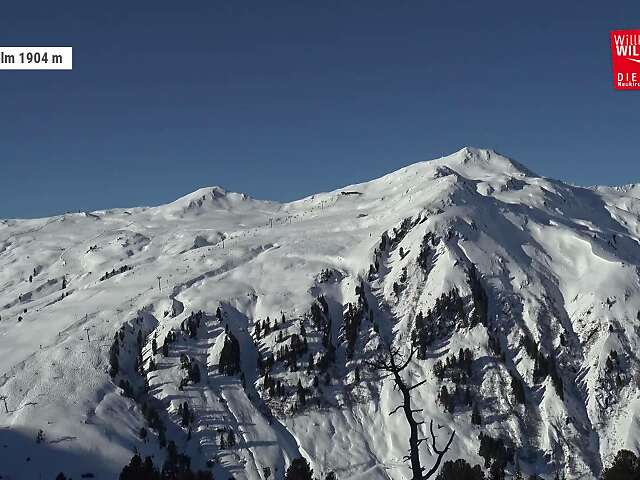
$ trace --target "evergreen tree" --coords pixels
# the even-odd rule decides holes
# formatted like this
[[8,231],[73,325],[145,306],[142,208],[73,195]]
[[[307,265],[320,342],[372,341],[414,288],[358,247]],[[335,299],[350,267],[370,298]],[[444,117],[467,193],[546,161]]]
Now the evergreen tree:
[[471,419],[472,424],[476,425],[480,425],[482,424],[482,420],[480,412],[477,404],[475,404],[473,408]]
[[525,392],[524,388],[523,383],[515,374],[511,373],[511,384],[512,392],[514,396],[516,401],[521,404],[525,404]]
[[237,338],[230,332],[226,334],[223,347],[220,354],[219,367],[219,374],[234,375],[240,371],[240,347]]
[[636,455],[636,454],[628,450],[620,450],[617,453],[611,466],[604,470],[602,478],[604,480],[640,480],[640,461]]
[[300,378],[298,381],[297,388],[296,393],[297,391],[297,397],[299,406],[305,406],[306,402],[306,396],[304,387],[303,387]]
[[505,476],[504,465],[498,461],[494,461],[491,465],[489,471],[489,475],[488,480],[505,480]]
[[549,372],[549,364],[547,359],[542,352],[538,352],[538,353],[535,359],[533,375],[535,379],[539,382],[544,380],[547,376]]
[[161,473],[154,467],[152,459],[147,456],[143,463],[138,455],[134,455],[129,464],[124,467],[120,475],[120,480],[214,480],[211,471],[199,471],[195,472],[191,470],[191,459],[186,455],[178,453],[175,445],[172,441],[168,448],[168,454]]
[[480,444],[478,455],[484,458],[485,462],[485,468],[489,468],[492,464],[492,462],[498,465],[492,475],[498,475],[513,458],[513,449],[506,447],[504,440],[500,439],[501,438],[496,439],[481,432],[479,436]]
[[436,480],[484,480],[485,477],[480,466],[476,465],[473,467],[463,459],[459,459],[454,461],[446,461],[443,465],[439,473],[436,478]]
[[310,467],[309,462],[304,458],[301,457],[294,459],[288,468],[285,475],[285,480],[313,480],[313,471]]
[[444,406],[445,410],[451,413],[453,410],[453,402],[451,397],[446,386],[444,385],[443,385],[440,392],[439,399],[442,405]]
[[146,457],[143,463],[140,456],[136,454],[132,458],[129,464],[124,467],[119,477],[120,480],[160,480],[160,474],[154,467],[150,457]]
[[488,298],[485,290],[482,284],[476,267],[472,264],[467,273],[471,290],[474,308],[472,315],[471,322],[472,327],[479,323],[483,325],[487,325],[488,303]]
[[227,444],[229,448],[231,448],[236,446],[236,440],[235,435],[233,430],[230,430],[228,434],[227,440]]
[[109,374],[113,379],[119,371],[119,357],[118,359],[119,351],[119,346],[117,336],[114,342],[110,348],[109,355],[109,360],[110,366],[109,370]]
[[182,406],[181,415],[182,413],[182,419],[181,423],[184,427],[188,426],[191,422],[192,419],[190,410],[187,402],[184,402]]
[[195,361],[194,363],[190,364],[189,373],[189,379],[194,383],[199,383],[201,379],[200,370],[198,365]]

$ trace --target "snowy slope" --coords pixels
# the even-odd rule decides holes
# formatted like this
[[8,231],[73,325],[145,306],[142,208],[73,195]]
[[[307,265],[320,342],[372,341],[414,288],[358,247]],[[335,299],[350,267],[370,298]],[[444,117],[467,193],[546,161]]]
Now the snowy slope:
[[[637,186],[582,188],[545,178],[492,151],[466,148],[447,157],[412,165],[375,180],[284,204],[256,200],[218,187],[205,188],[161,207],[110,210],[32,220],[1,220],[0,224],[0,396],[6,396],[8,414],[0,402],[0,475],[5,479],[53,478],[60,470],[76,478],[91,471],[97,478],[115,478],[136,450],[161,465],[166,454],[143,412],[143,404],[152,405],[178,450],[191,456],[194,468],[211,468],[216,478],[265,479],[267,467],[279,479],[293,457],[306,456],[318,477],[334,470],[338,478],[407,479],[410,471],[402,460],[407,450],[408,429],[401,415],[388,416],[400,399],[389,382],[364,365],[383,343],[393,341],[407,349],[414,339],[418,313],[436,312],[442,295],[457,289],[464,314],[443,323],[423,358],[414,358],[406,377],[412,382],[429,380],[415,391],[414,402],[427,418],[457,431],[449,458],[484,464],[478,453],[480,432],[502,439],[514,449],[521,470],[551,478],[559,465],[570,478],[595,478],[619,448],[640,449],[638,362],[640,303],[640,197]],[[434,365],[463,348],[474,353],[468,392],[482,415],[482,425],[471,424],[471,406],[460,403],[449,413],[437,398],[443,385],[454,390],[453,380],[434,375]],[[218,364],[229,334],[239,340],[241,376],[220,374]],[[346,331],[349,303],[356,307],[366,302],[352,345]],[[480,311],[472,277],[473,268],[489,303],[485,320],[468,321]],[[284,394],[270,392],[258,363],[274,356],[267,380],[284,385]],[[115,334],[119,336],[119,370],[112,379],[109,360]],[[200,367],[201,382],[185,382],[184,359]],[[232,429],[237,437],[236,447],[220,449],[220,436]],[[179,409],[186,401],[194,415],[190,428],[181,424]],[[514,400],[513,377],[524,385],[525,403]],[[203,313],[193,336],[186,330],[193,311]],[[319,367],[329,345],[335,346],[334,359]],[[297,382],[305,388],[305,406],[297,404]],[[556,373],[540,374],[540,356]],[[160,350],[166,336],[175,336],[165,356]],[[294,367],[284,348],[299,350]],[[126,396],[119,384],[126,379],[134,393]],[[433,457],[425,445],[422,461],[427,465]],[[44,442],[36,443],[37,430],[44,430]],[[268,315],[271,329],[267,335],[262,327]],[[144,368],[135,368],[140,350]],[[151,358],[158,368],[148,371]]]

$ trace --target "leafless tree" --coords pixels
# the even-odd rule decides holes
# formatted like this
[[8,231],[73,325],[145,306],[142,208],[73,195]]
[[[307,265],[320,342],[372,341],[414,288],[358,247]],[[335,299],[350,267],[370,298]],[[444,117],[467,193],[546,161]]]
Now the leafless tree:
[[[390,416],[402,410],[410,429],[409,446],[409,454],[403,459],[410,462],[412,473],[412,480],[423,480],[431,478],[438,470],[444,456],[452,444],[456,430],[452,430],[446,445],[442,449],[438,448],[432,420],[430,422],[429,428],[430,438],[421,437],[421,427],[425,422],[416,419],[413,415],[420,412],[424,409],[413,409],[411,403],[411,392],[425,383],[426,379],[419,382],[414,385],[409,385],[402,375],[403,371],[408,367],[414,356],[416,349],[412,347],[408,355],[403,356],[398,347],[387,346],[385,350],[373,360],[368,362],[369,366],[380,372],[383,378],[393,378],[394,386],[402,395],[402,403],[389,413]],[[431,440],[432,449],[437,457],[432,467],[425,473],[426,468],[421,465],[419,448],[422,443]]]

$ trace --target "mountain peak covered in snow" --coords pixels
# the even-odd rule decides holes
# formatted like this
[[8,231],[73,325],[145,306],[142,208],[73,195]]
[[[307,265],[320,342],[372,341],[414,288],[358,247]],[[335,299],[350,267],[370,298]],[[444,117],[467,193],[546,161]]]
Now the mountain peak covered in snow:
[[539,176],[516,161],[502,155],[491,149],[478,148],[467,146],[452,154],[433,161],[436,163],[441,163],[455,170],[457,166],[460,170],[460,174],[466,173],[471,176],[475,175],[479,175],[483,176],[490,175],[508,174],[520,176],[524,175],[534,177]]
[[223,187],[216,186],[199,189],[178,199],[163,208],[168,212],[178,214],[185,214],[190,213],[195,214],[199,214],[209,209],[231,209],[235,207],[242,207],[253,200],[244,193],[227,192]]

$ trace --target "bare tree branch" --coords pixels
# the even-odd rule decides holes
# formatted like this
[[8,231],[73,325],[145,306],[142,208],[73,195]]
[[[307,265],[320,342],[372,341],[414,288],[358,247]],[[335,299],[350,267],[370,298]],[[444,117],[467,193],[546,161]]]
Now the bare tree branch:
[[389,413],[389,417],[390,416],[396,413],[396,412],[404,407],[404,404],[401,404],[399,405]]
[[424,384],[427,382],[427,379],[425,379],[410,387],[409,388],[410,391],[415,389]]
[[411,463],[412,475],[412,480],[425,480],[431,478],[437,471],[445,454],[449,449],[455,435],[454,429],[443,450],[438,449],[433,428],[433,420],[430,421],[430,431],[433,451],[437,456],[435,463],[427,473],[423,474],[425,468],[421,466],[419,446],[429,438],[419,438],[419,427],[426,422],[416,420],[414,414],[424,411],[420,408],[411,408],[411,391],[424,384],[426,380],[421,381],[412,386],[407,384],[401,374],[410,364],[416,352],[416,348],[412,346],[408,355],[403,359],[400,347],[388,345],[386,349],[386,354],[379,355],[376,359],[366,362],[369,366],[379,371],[383,372],[384,378],[392,376],[394,381],[394,390],[398,390],[403,398],[402,403],[392,410],[388,415],[393,415],[402,409],[410,429],[409,446],[409,454],[402,459]]
[[433,426],[433,420],[431,420],[430,425],[430,433],[432,440],[432,448],[437,456],[435,463],[432,467],[422,478],[427,479],[437,472],[438,469],[444,456],[449,449],[455,435],[455,431],[453,430],[446,445],[443,450],[439,450],[436,443],[436,437],[434,433]]

